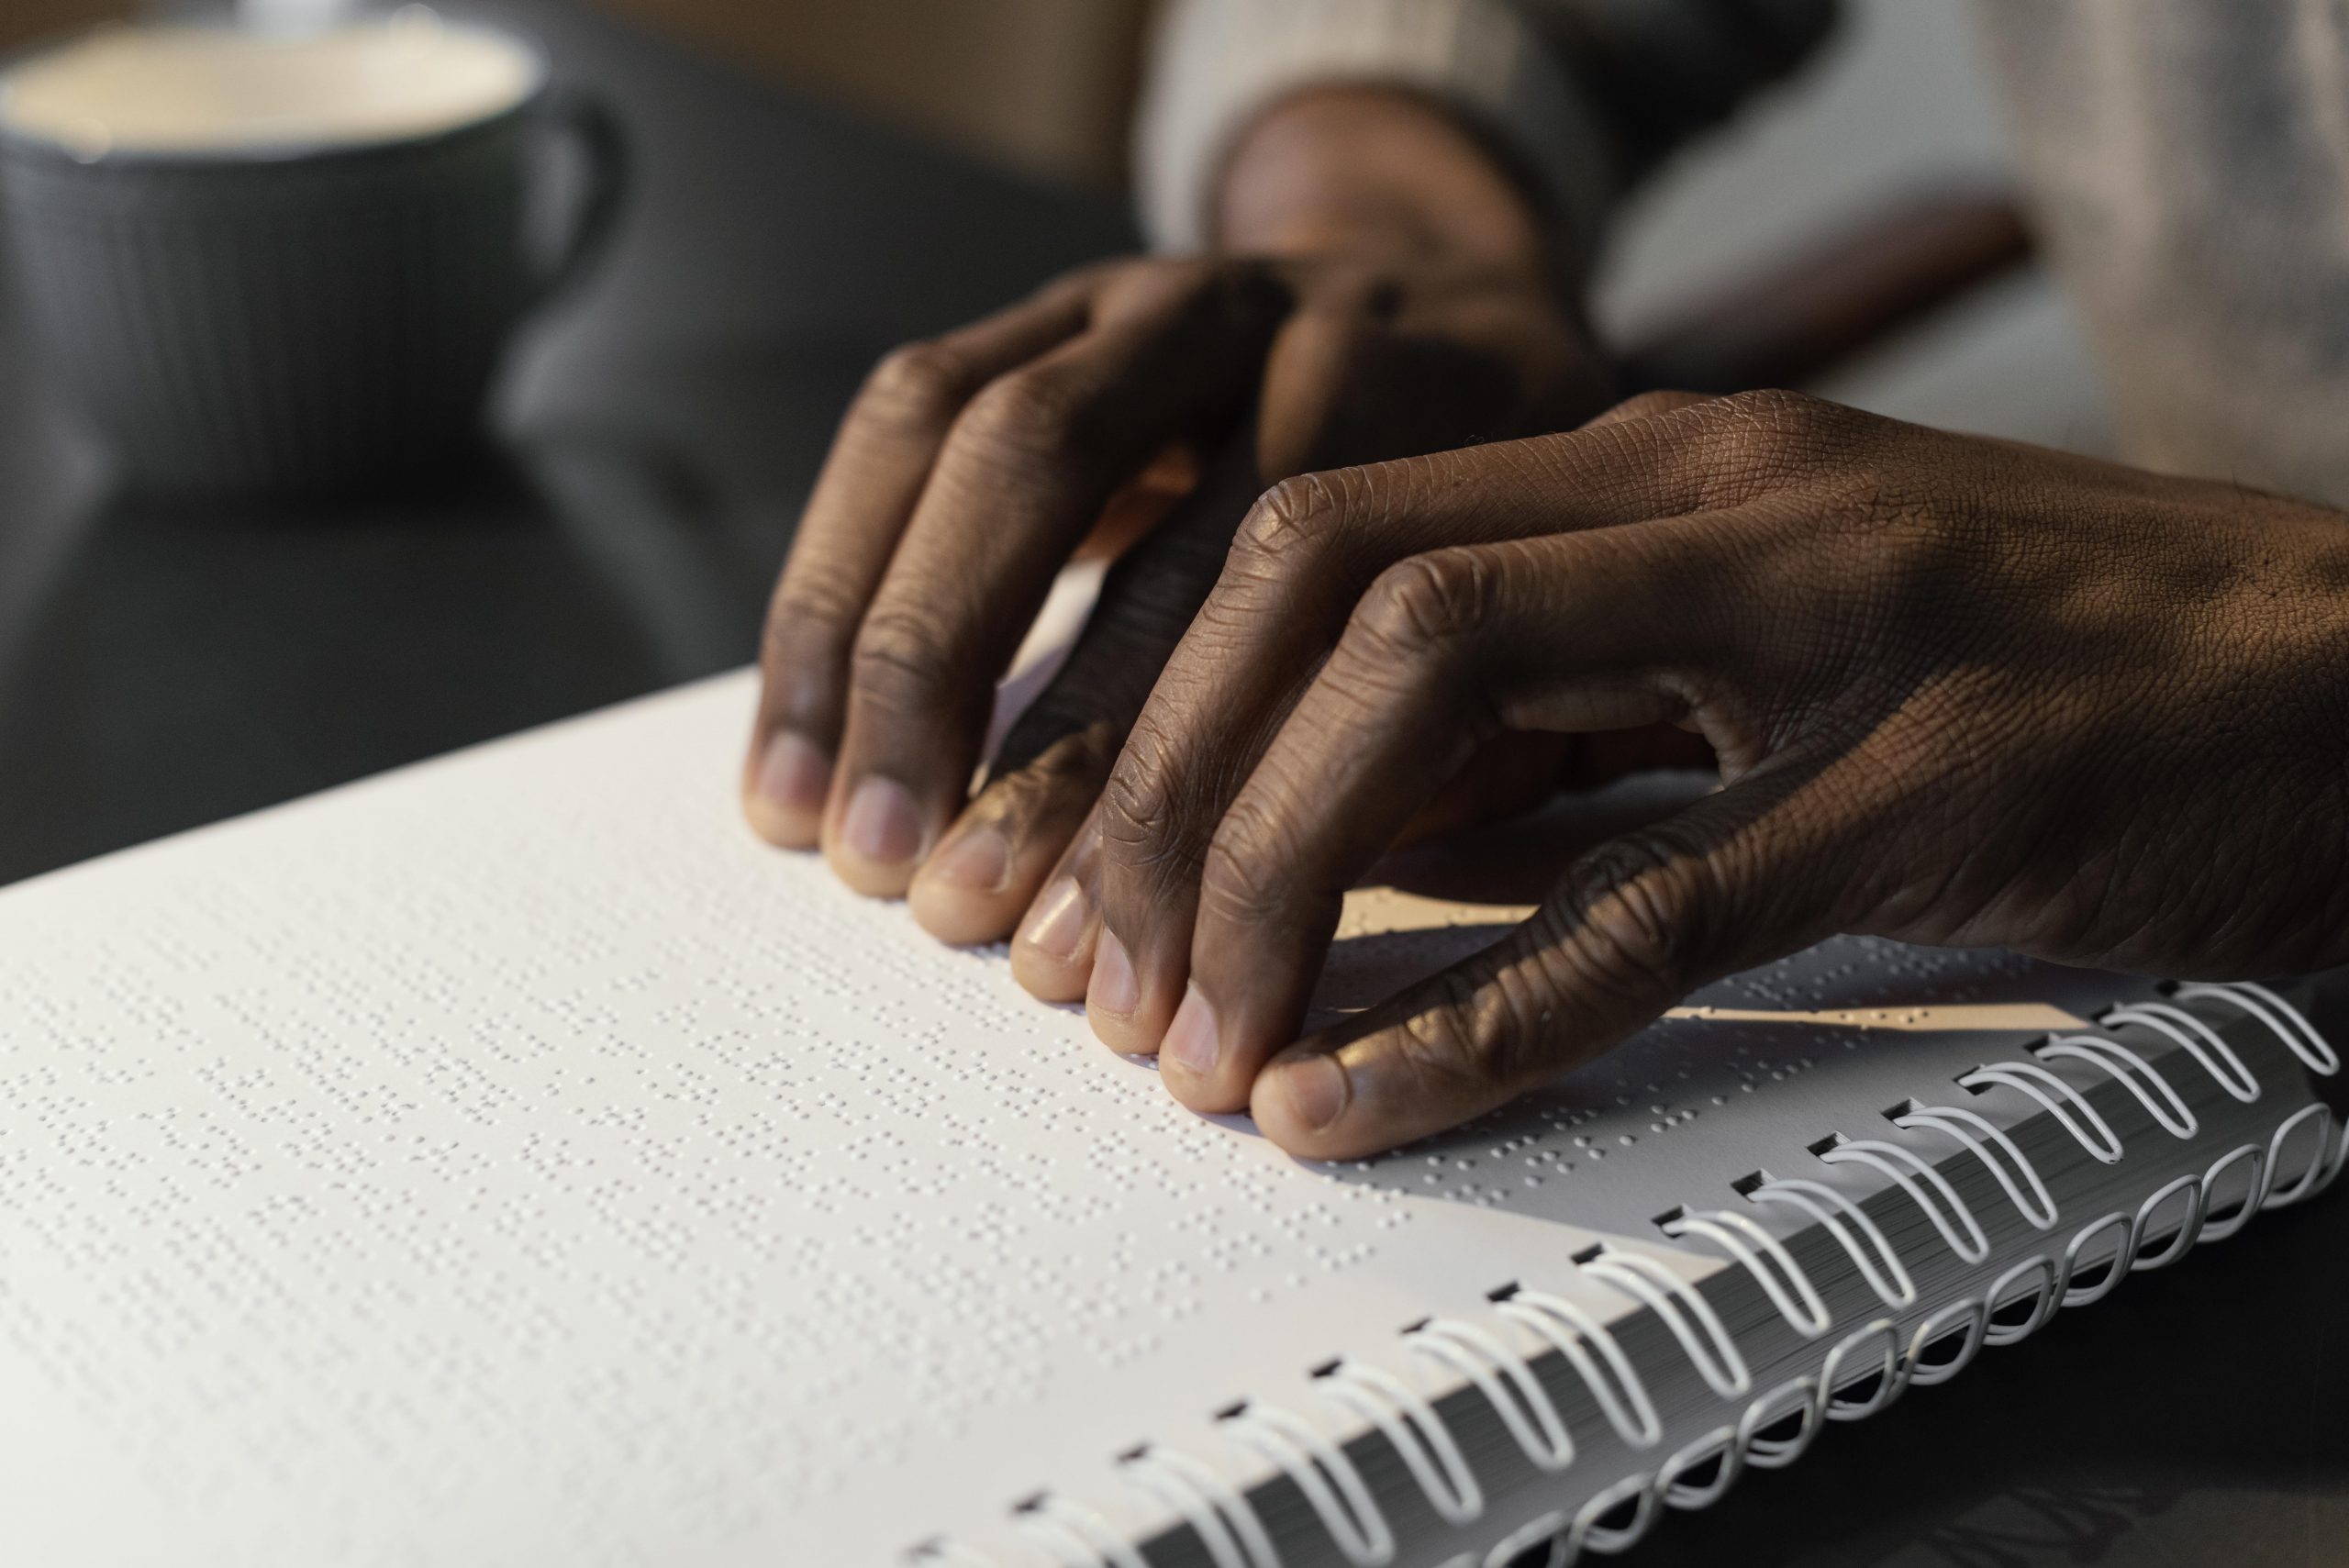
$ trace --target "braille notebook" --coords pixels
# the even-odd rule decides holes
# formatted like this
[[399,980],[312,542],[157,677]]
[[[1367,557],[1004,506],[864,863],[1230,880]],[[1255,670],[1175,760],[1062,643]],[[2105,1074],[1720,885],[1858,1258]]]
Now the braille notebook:
[[[1455,1134],[1363,1163],[1297,1163],[1234,1118],[1203,1119],[1011,982],[1000,952],[951,951],[741,828],[730,792],[752,690],[740,674],[555,727],[15,886],[0,912],[0,1558],[38,1568],[504,1564],[1209,1568],[1555,1563],[1625,1549],[1676,1509],[1703,1508],[1748,1471],[1794,1462],[1823,1422],[1860,1418],[2330,1182],[2344,1161],[2340,1129],[2311,1087],[2338,1060],[2284,994],[2251,984],[2160,986],[1975,955],[1848,939],[1712,988],[1606,1061]],[[1492,938],[1495,917],[1385,899],[1351,913],[1325,992],[1339,1006]]]

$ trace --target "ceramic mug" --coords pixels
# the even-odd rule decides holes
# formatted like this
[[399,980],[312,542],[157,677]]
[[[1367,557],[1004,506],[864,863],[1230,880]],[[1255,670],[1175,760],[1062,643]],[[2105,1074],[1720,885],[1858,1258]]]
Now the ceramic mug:
[[[620,201],[623,148],[610,117],[580,95],[555,90],[544,51],[515,33],[443,21],[413,6],[389,17],[291,37],[204,27],[110,28],[23,57],[0,72],[0,225],[18,299],[44,362],[113,449],[130,488],[160,494],[309,493],[401,486],[433,476],[478,450],[486,394],[506,342],[524,315],[576,275],[607,237]],[[533,199],[562,139],[576,143],[585,173],[559,242],[533,247],[528,229],[546,203]]]

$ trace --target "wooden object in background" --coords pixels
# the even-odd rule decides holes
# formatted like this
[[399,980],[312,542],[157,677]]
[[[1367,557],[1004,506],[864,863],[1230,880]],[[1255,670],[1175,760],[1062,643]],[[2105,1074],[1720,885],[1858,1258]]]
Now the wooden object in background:
[[1109,183],[1124,178],[1127,128],[1139,72],[1148,0],[598,0],[599,5],[653,28],[693,40],[791,83],[1013,168],[1047,176]]
[[135,8],[134,0],[7,0],[0,6],[0,50],[11,49],[27,42],[104,20],[128,17]]

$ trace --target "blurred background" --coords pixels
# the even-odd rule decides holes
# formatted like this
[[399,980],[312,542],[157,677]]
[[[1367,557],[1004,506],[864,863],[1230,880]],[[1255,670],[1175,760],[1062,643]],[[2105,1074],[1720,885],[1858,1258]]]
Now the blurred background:
[[[1816,65],[1665,170],[1631,206],[1615,236],[1598,302],[1602,320],[1624,341],[1673,325],[1697,302],[1810,250],[1903,198],[1971,182],[1996,187],[2001,161],[1997,106],[1980,71],[1965,6],[1943,0],[1852,0],[1842,30]],[[1023,181],[1113,194],[1125,184],[1128,139],[1152,3],[1149,0],[579,0],[579,6],[901,135]],[[2026,272],[1970,298],[1923,331],[1901,335],[1821,383],[1831,394],[1897,415],[2091,449],[2104,440],[2100,398],[2073,322],[2044,281]],[[137,15],[218,14],[225,7],[153,0],[14,0],[0,16],[0,50],[88,22]],[[545,8],[458,6],[440,8],[544,23]]]
[[[1127,0],[450,0],[443,14],[512,27],[546,43],[562,81],[611,106],[634,166],[613,244],[578,287],[528,321],[494,398],[503,462],[457,495],[301,508],[175,507],[125,497],[0,310],[0,882],[747,662],[774,573],[841,406],[885,349],[989,312],[1059,270],[1138,245],[1122,182],[1151,5]],[[1841,33],[1816,63],[1655,177],[1622,217],[1599,283],[1598,314],[1620,343],[1706,341],[1724,300],[1849,294],[1825,256],[1918,254],[1916,219],[1999,186],[2000,138],[1963,6],[1947,0],[1854,0]],[[1890,312],[1898,326],[1798,378],[1825,394],[1912,419],[2096,450],[2106,442],[2099,393],[2074,322],[2047,282],[2028,265],[1997,266],[1933,310]],[[221,0],[9,0],[0,6],[0,49],[124,16],[224,17]]]
[[[440,11],[518,28],[548,45],[560,78],[613,107],[634,166],[614,244],[580,286],[527,323],[494,400],[504,462],[457,495],[304,508],[174,507],[125,497],[0,313],[0,883],[748,661],[771,580],[841,406],[885,349],[988,312],[1062,269],[1138,245],[1124,190],[1126,147],[1152,6],[1140,0],[450,0]],[[1673,342],[1732,300],[1830,279],[1819,259],[2000,184],[1998,119],[1962,6],[1952,0],[1853,0],[1840,35],[1814,64],[1653,180],[1618,227],[1599,284],[1598,313],[1620,343]],[[2092,450],[2106,444],[2099,395],[2074,320],[2043,277],[2011,265],[1803,379],[1812,389],[1901,417]],[[9,0],[0,6],[0,50],[118,16],[225,17],[217,0]]]

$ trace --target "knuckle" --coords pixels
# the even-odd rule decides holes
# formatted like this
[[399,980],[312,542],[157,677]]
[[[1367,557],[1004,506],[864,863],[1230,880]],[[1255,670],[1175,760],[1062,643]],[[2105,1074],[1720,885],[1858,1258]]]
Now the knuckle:
[[1314,473],[1284,479],[1268,489],[1251,508],[1234,538],[1231,551],[1235,561],[1244,560],[1269,575],[1295,569],[1300,556],[1345,528],[1354,502],[1341,474]]
[[1755,424],[1791,428],[1804,428],[1823,417],[1833,406],[1806,394],[1782,388],[1761,388],[1738,392],[1720,400],[1724,411]]
[[1739,431],[1742,440],[1758,454],[1793,462],[1814,460],[1840,443],[1852,414],[1841,406],[1800,393],[1776,388],[1742,392],[1721,400],[1721,416]]
[[1285,851],[1290,838],[1283,812],[1251,793],[1233,804],[1208,843],[1200,877],[1199,894],[1202,911],[1224,921],[1245,926],[1273,923],[1289,907],[1298,888],[1281,870],[1293,862]]
[[883,356],[867,377],[858,401],[858,414],[896,428],[931,431],[949,425],[971,392],[975,374],[962,354],[935,341],[918,341],[899,346]]
[[765,645],[771,652],[841,640],[856,621],[862,607],[859,596],[846,584],[817,573],[785,574],[770,605],[764,627]]
[[1147,712],[1135,724],[1101,791],[1097,806],[1101,853],[1106,863],[1119,871],[1150,878],[1157,885],[1196,885],[1203,869],[1206,850],[1193,826],[1200,821],[1205,796],[1196,781],[1175,765],[1176,748],[1173,739]]
[[991,383],[969,402],[957,432],[988,454],[1016,460],[1059,456],[1075,444],[1081,416],[1080,401],[1058,379],[1034,369],[1014,372]]
[[956,660],[933,619],[922,616],[877,608],[858,630],[852,657],[852,682],[858,696],[890,711],[906,712],[934,708],[945,702],[952,686]]
[[1415,1094],[1434,1104],[1450,1104],[1494,1086],[1514,1086],[1529,1075],[1528,1064],[1538,1052],[1522,1032],[1505,992],[1497,984],[1480,983],[1472,972],[1451,971],[1431,979],[1423,1003],[1403,1018],[1397,1037],[1398,1052]]
[[1807,492],[1857,448],[1863,439],[1860,422],[1867,417],[1843,406],[1805,395],[1778,388],[1731,394],[1691,409],[1689,417],[1698,421],[1695,439],[1682,444],[1676,462],[1698,473],[1702,506],[1723,507],[1742,506],[1792,488]]
[[1163,733],[1146,713],[1135,725],[1124,749],[1104,785],[1099,805],[1104,852],[1124,865],[1152,864],[1174,819],[1177,798],[1163,762],[1166,749]]
[[1391,658],[1419,659],[1448,645],[1478,624],[1489,612],[1492,591],[1491,574],[1475,552],[1454,549],[1410,558],[1387,567],[1375,579],[1355,609],[1348,636],[1369,644],[1372,652]]
[[1567,992],[1631,1003],[1681,994],[1694,984],[1703,941],[1697,917],[1701,906],[1701,860],[1683,853],[1660,837],[1634,834],[1612,840],[1587,854],[1575,867],[1564,904],[1546,906],[1542,917],[1560,927],[1541,949],[1558,968],[1554,982]]
[[1362,500],[1353,470],[1307,473],[1281,481],[1264,493],[1242,519],[1229,546],[1208,605],[1214,617],[1241,619],[1263,606],[1288,602],[1296,586],[1331,580],[1342,574],[1340,555],[1364,530],[1358,525]]

